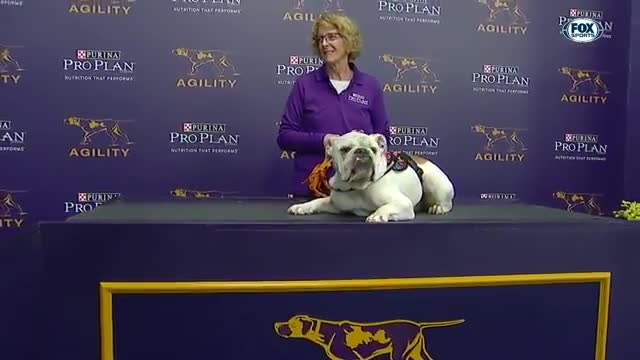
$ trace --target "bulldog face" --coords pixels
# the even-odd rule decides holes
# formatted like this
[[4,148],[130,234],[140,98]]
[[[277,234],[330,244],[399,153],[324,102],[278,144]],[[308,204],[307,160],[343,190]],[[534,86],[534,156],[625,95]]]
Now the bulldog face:
[[331,159],[338,179],[342,182],[347,184],[352,188],[358,188],[363,189],[370,183],[376,180],[383,174],[386,169],[386,160],[385,153],[387,149],[387,145],[385,137],[379,134],[368,135],[357,131],[353,131],[341,136],[328,137],[325,141],[324,145],[327,156]]

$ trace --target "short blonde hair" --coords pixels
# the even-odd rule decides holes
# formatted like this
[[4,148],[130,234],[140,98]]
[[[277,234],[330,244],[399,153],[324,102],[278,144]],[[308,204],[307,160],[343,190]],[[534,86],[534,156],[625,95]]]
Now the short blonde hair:
[[345,15],[334,13],[325,13],[320,15],[313,25],[312,36],[312,41],[313,51],[316,56],[321,56],[318,44],[319,36],[319,28],[323,25],[335,28],[343,39],[344,39],[350,61],[357,59],[361,54],[363,46],[363,42],[360,33],[359,27],[355,22]]

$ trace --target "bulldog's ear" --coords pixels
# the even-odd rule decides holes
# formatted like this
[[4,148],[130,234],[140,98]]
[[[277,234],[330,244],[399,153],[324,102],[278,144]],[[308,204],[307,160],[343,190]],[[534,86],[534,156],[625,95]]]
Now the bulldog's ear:
[[379,147],[382,151],[386,151],[387,149],[387,141],[385,136],[381,134],[373,134],[371,135],[378,145]]
[[328,134],[323,138],[323,142],[326,156],[330,156],[335,139],[339,136],[331,134]]

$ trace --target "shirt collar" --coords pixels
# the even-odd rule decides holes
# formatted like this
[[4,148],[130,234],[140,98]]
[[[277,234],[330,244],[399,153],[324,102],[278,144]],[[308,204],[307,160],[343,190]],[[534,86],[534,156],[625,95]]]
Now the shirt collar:
[[[349,66],[353,73],[353,77],[352,79],[355,84],[362,85],[362,75],[360,71],[357,67],[354,62],[349,62]],[[327,65],[323,64],[318,70],[316,74],[316,81],[329,81],[329,78],[327,70]]]

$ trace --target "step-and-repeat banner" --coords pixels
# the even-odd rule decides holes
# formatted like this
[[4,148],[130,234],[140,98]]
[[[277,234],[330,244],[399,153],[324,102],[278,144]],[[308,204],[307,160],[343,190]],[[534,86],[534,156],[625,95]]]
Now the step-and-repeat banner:
[[636,135],[640,133],[640,104],[637,100],[640,94],[640,54],[638,50],[640,49],[640,5],[636,4],[632,9],[630,43],[630,59],[628,81],[628,113],[627,118],[628,123],[627,128],[625,166],[625,191],[624,198],[631,201],[640,201],[640,161],[633,155],[640,144],[640,138]]
[[312,56],[310,41],[312,23],[322,11],[343,12],[360,24],[365,50],[357,65],[381,81],[392,126],[392,147],[430,157],[450,174],[459,195],[489,202],[515,198],[574,211],[608,214],[622,192],[630,1],[580,0],[539,1],[527,0],[123,0],[0,0],[0,232],[4,234],[43,220],[58,220],[93,209],[111,198],[122,196],[153,198],[219,198],[225,196],[287,196],[293,153],[280,150],[275,141],[286,97],[297,76],[315,70],[321,62]]

